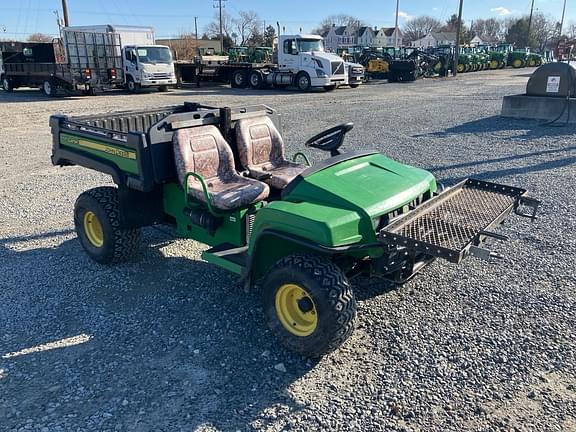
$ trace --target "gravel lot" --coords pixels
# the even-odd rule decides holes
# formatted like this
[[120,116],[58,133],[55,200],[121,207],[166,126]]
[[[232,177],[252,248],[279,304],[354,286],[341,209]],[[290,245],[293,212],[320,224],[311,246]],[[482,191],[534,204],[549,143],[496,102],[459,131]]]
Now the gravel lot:
[[[498,118],[502,96],[523,92],[529,71],[504,70],[463,75],[456,80],[429,80],[411,84],[369,84],[356,90],[342,89],[331,93],[259,92],[212,87],[130,96],[120,92],[104,96],[49,99],[30,89],[0,96],[0,430],[72,431],[289,430],[390,430],[409,431],[576,430],[576,203],[576,145],[573,127],[543,127],[534,122]],[[359,308],[356,332],[341,349],[315,362],[284,351],[266,329],[257,293],[245,294],[232,275],[198,260],[203,246],[192,241],[172,240],[165,231],[146,229],[140,259],[117,267],[103,267],[87,259],[73,231],[72,208],[78,193],[111,180],[81,167],[59,168],[50,166],[51,140],[48,118],[51,113],[83,114],[175,104],[188,100],[214,105],[269,104],[281,111],[289,154],[301,149],[306,138],[331,125],[352,120],[356,125],[347,142],[347,148],[376,148],[392,157],[430,170],[448,185],[470,176],[527,188],[544,203],[537,223],[515,217],[501,230],[511,241],[493,246],[505,259],[491,264],[472,259],[459,266],[437,262],[400,289],[364,280],[355,285]],[[325,155],[313,153],[315,161]]]

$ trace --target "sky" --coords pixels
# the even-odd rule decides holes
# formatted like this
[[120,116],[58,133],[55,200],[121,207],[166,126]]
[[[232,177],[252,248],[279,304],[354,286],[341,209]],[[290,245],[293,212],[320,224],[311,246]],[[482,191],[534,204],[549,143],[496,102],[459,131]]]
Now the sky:
[[[198,17],[198,30],[201,35],[208,23],[213,20],[216,9],[213,5],[219,0],[68,0],[71,25],[120,24],[154,26],[157,37],[174,37],[181,33],[194,31],[194,16]],[[227,12],[234,15],[243,10],[255,10],[266,23],[275,24],[278,20],[288,33],[312,30],[325,16],[342,13],[353,15],[373,26],[383,27],[394,26],[396,0],[317,0],[313,2],[300,0],[283,1],[271,0],[223,0]],[[55,10],[61,12],[61,0],[0,0],[0,39],[14,39],[25,40],[28,35],[37,32],[56,36],[58,32]],[[464,18],[467,22],[479,18],[521,16],[529,13],[531,0],[464,0]],[[418,15],[429,15],[445,20],[457,11],[458,0],[400,0],[400,25]],[[560,20],[564,0],[535,0],[535,10]],[[575,0],[568,0],[565,22],[576,21]]]

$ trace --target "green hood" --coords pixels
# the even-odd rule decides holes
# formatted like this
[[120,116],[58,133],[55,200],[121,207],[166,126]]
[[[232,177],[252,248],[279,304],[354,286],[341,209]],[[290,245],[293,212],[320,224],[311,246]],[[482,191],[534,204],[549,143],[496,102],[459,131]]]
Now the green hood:
[[311,202],[331,207],[354,210],[364,213],[372,218],[391,212],[411,202],[427,191],[436,191],[436,182],[432,174],[424,170],[399,163],[380,154],[373,154],[348,160],[306,175],[291,188],[283,197],[285,201],[300,202]]

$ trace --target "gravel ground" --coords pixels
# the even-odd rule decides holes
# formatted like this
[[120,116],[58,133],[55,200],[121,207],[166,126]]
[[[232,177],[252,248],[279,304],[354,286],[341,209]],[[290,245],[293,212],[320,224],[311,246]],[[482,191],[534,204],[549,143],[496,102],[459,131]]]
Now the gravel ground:
[[[342,89],[331,93],[255,92],[214,87],[130,96],[122,93],[51,100],[26,90],[0,96],[0,430],[72,431],[287,430],[388,430],[409,431],[576,430],[576,270],[576,206],[573,198],[576,182],[574,128],[543,127],[534,122],[498,118],[502,96],[523,92],[528,72],[505,70],[464,75],[455,80],[429,80],[411,84],[370,84],[356,90]],[[428,169],[449,185],[468,176],[524,187],[543,201],[539,220],[534,223],[515,217],[501,230],[511,241],[493,246],[505,259],[491,264],[472,259],[459,266],[437,262],[399,289],[361,279],[354,287],[360,304],[356,331],[341,349],[314,362],[284,351],[267,331],[257,293],[245,294],[232,275],[198,260],[203,246],[192,241],[172,240],[165,231],[146,229],[140,259],[120,266],[103,268],[84,255],[73,231],[72,210],[75,197],[86,189],[111,182],[107,177],[78,167],[58,168],[50,166],[51,138],[47,117],[54,112],[81,114],[182,103],[186,100],[218,105],[265,103],[281,110],[289,154],[301,149],[306,138],[331,125],[352,120],[356,125],[347,142],[347,148],[376,148],[396,159]]]

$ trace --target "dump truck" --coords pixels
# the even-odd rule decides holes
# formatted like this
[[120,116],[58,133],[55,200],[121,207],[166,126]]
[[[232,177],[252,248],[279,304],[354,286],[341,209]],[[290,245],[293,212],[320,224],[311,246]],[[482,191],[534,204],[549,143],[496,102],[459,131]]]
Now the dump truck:
[[469,178],[445,190],[430,172],[398,162],[375,150],[343,150],[345,138],[353,129],[352,122],[334,126],[308,139],[301,148],[326,152],[327,158],[312,165],[303,150],[287,158],[278,112],[265,105],[225,108],[188,103],[173,107],[73,117],[54,115],[50,119],[53,140],[52,163],[58,166],[78,165],[110,175],[116,186],[100,186],[82,193],[75,202],[73,217],[78,238],[86,254],[99,264],[112,265],[134,256],[138,248],[141,228],[162,224],[173,228],[174,235],[208,245],[201,258],[237,275],[245,289],[260,289],[264,313],[270,329],[289,350],[315,358],[338,348],[353,332],[357,306],[350,280],[361,275],[402,285],[438,258],[458,265],[471,256],[486,260],[499,255],[486,247],[487,240],[506,240],[505,236],[495,231],[511,213],[535,219],[538,203],[524,189]]

